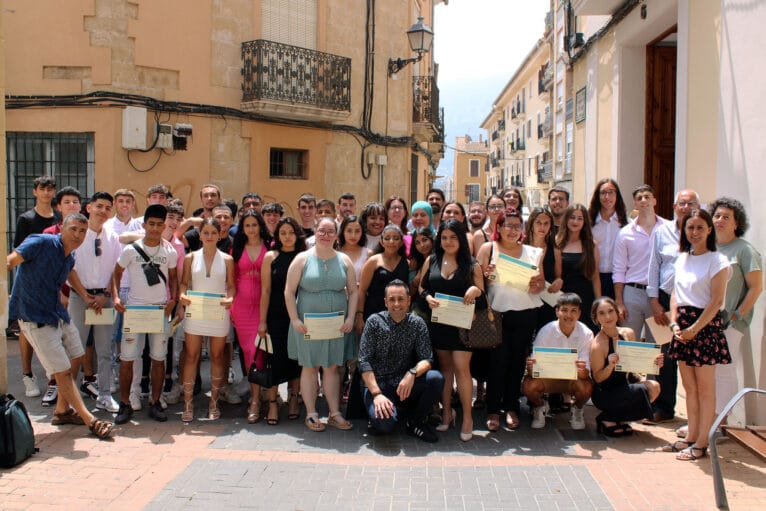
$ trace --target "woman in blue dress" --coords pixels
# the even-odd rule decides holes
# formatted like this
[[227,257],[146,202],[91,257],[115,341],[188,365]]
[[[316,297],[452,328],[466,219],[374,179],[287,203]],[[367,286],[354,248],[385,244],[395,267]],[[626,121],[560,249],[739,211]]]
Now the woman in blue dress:
[[[313,431],[323,431],[326,426],[320,420],[316,410],[319,368],[323,367],[323,385],[329,409],[328,425],[345,430],[352,428],[352,424],[343,418],[340,408],[340,380],[338,367],[354,356],[354,339],[352,331],[358,297],[355,268],[348,256],[332,249],[337,235],[336,225],[333,219],[328,217],[320,219],[316,232],[316,245],[311,249],[297,255],[289,267],[285,292],[285,301],[291,322],[288,334],[288,355],[302,366],[301,377],[301,391],[307,411],[306,426]],[[304,322],[305,313],[326,313],[343,311],[345,318],[336,337],[329,339],[305,339],[308,330]]]

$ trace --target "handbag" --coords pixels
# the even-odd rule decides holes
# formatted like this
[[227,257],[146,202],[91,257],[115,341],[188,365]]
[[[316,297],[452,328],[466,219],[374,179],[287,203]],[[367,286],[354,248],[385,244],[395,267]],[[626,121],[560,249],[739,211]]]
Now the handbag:
[[268,335],[262,337],[257,335],[256,339],[257,343],[256,357],[257,359],[257,351],[260,350],[264,352],[264,367],[260,370],[256,364],[256,360],[254,360],[249,369],[248,374],[248,381],[253,384],[258,385],[265,388],[269,388],[273,386],[274,378],[270,352],[261,347],[265,339],[268,347],[271,345]]
[[502,342],[502,313],[494,310],[490,307],[480,310],[476,310],[474,316],[470,329],[459,329],[459,339],[462,344],[468,348],[475,349],[491,349],[499,346]]

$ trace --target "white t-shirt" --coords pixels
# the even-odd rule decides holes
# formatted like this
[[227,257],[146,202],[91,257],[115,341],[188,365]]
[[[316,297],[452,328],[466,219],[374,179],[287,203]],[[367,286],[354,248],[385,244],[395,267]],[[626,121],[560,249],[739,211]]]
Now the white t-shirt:
[[[492,309],[502,312],[511,311],[518,311],[537,308],[542,306],[543,302],[539,294],[533,294],[508,286],[490,282],[487,294]],[[519,259],[523,261],[534,265],[539,266],[543,251],[542,249],[528,245],[522,245],[522,252]],[[495,264],[499,251],[496,244],[493,250],[491,263]]]
[[[129,275],[130,287],[127,304],[132,305],[141,305],[162,304],[166,303],[168,296],[167,285],[160,277],[160,283],[152,286],[148,285],[143,269],[145,260],[134,248],[130,243],[122,251],[118,263]],[[157,265],[164,275],[166,280],[169,281],[169,268],[176,268],[178,255],[175,249],[170,243],[163,239],[157,247],[145,247],[143,239],[136,242],[153,263]]]
[[[711,280],[722,268],[727,270],[727,282],[731,275],[730,265],[726,257],[719,252],[709,252],[699,255],[693,255],[689,253],[681,253],[674,263],[675,273],[675,280],[674,287],[676,304],[680,306],[691,306],[704,309],[711,300]],[[724,308],[723,302],[720,309]]]
[[585,361],[587,369],[590,370],[590,351],[591,343],[594,337],[592,331],[584,324],[578,321],[569,337],[562,332],[559,326],[559,321],[555,320],[542,327],[534,340],[533,347],[575,348],[578,350],[578,360]]

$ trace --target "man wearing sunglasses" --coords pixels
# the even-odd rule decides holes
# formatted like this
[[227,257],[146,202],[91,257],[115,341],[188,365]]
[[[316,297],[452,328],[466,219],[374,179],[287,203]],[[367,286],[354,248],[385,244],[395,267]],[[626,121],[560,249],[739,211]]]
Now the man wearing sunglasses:
[[[121,252],[118,236],[113,230],[105,228],[105,223],[111,216],[113,205],[113,197],[107,192],[95,192],[86,207],[89,215],[87,232],[83,243],[76,251],[76,261],[68,279],[69,284],[74,292],[70,294],[68,309],[73,324],[79,332],[82,341],[86,348],[83,366],[84,377],[80,389],[82,393],[96,400],[96,407],[109,412],[117,412],[119,406],[110,393],[111,371],[113,344],[113,304],[112,297],[119,291],[114,289],[111,278],[112,272]],[[98,378],[94,377],[93,364],[94,351],[98,362]],[[86,317],[94,313],[94,318]],[[86,312],[90,308],[90,314]]]

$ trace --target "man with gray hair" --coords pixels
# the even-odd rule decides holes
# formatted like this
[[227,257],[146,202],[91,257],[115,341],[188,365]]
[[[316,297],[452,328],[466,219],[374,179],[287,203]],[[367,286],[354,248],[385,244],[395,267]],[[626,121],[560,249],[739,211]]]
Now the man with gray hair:
[[[674,263],[679,254],[680,229],[684,219],[691,211],[700,207],[699,195],[694,190],[685,189],[678,192],[673,205],[675,217],[675,222],[667,222],[656,228],[652,234],[649,245],[651,249],[646,290],[652,308],[654,320],[660,325],[669,326],[670,322],[666,314],[670,307],[670,298],[674,285]],[[677,385],[677,362],[668,356],[669,344],[665,344],[662,350],[664,357],[664,363],[656,377],[651,377],[660,383],[661,391],[659,396],[652,404],[654,415],[653,420],[644,419],[645,424],[655,424],[673,419],[675,412]]]

